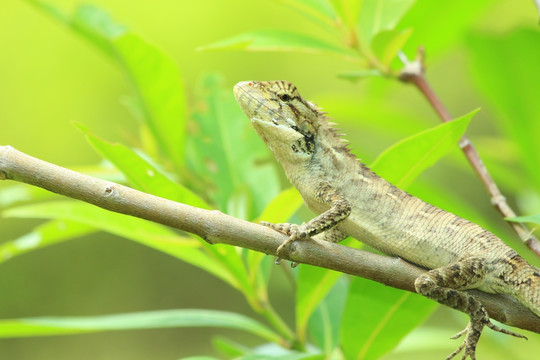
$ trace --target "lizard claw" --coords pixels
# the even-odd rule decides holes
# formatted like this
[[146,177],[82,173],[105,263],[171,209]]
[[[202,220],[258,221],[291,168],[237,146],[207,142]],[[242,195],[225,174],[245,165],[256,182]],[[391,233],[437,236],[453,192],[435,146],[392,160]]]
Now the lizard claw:
[[268,222],[261,221],[260,224],[269,227],[274,230],[289,236],[289,238],[285,241],[277,248],[276,253],[278,256],[286,246],[295,241],[304,238],[308,236],[299,225],[287,223],[280,223],[276,224]]
[[461,345],[451,354],[445,359],[448,360],[452,359],[464,349],[462,360],[466,360],[468,356],[472,360],[476,360],[475,353],[476,347],[483,327],[486,326],[495,331],[516,337],[528,339],[525,336],[502,328],[494,324],[487,320],[487,322],[482,321],[476,322],[471,321],[464,330],[463,330],[451,337],[451,339],[457,339],[466,334],[465,339]]
[[475,354],[476,348],[482,329],[484,325],[482,323],[479,329],[474,325],[470,321],[466,328],[458,333],[451,337],[451,339],[457,339],[464,335],[466,336],[462,344],[452,353],[445,360],[449,360],[453,358],[463,350],[464,350],[462,360],[466,360],[468,356],[472,360],[476,360]]
[[283,249],[291,243],[298,239],[297,238],[297,237],[293,235],[292,235],[278,247],[276,251],[276,253],[279,257],[279,255]]
[[[283,249],[291,243],[301,238],[306,237],[302,235],[306,232],[301,231],[299,225],[287,223],[280,223],[276,224],[268,222],[262,221],[261,220],[260,224],[268,227],[274,230],[284,234],[289,235],[289,238],[285,241],[277,248],[276,253],[278,256],[275,261],[275,264],[279,265],[280,261],[281,260],[279,256]],[[295,262],[291,262],[291,267],[295,267],[299,264]]]
[[527,340],[529,339],[525,336],[521,334],[504,329],[490,322],[489,322],[485,325],[487,326],[494,331],[509,335],[519,338],[523,338]]

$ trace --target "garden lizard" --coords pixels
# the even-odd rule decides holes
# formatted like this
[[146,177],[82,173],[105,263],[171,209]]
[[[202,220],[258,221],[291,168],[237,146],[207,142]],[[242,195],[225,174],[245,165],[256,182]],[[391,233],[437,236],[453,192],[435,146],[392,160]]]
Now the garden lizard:
[[414,281],[417,293],[466,313],[471,317],[467,327],[452,338],[458,338],[465,334],[464,341],[446,360],[453,358],[463,350],[463,358],[475,359],[475,350],[484,325],[498,332],[520,337],[524,336],[501,328],[491,322],[488,313],[479,301],[464,290],[477,289],[490,293],[503,293],[513,296],[540,317],[540,270],[532,266],[494,234],[473,223],[427,203],[396,187],[377,175],[355,157],[322,111],[313,104],[303,99],[294,85],[285,81],[248,81],[238,83],[234,88],[235,98],[257,132],[283,167],[288,178],[300,193],[305,204],[318,215],[303,225],[263,223],[273,229],[288,235],[289,239],[278,248],[277,254],[292,241],[313,237],[338,243],[349,235],[390,256],[396,256],[429,270]]

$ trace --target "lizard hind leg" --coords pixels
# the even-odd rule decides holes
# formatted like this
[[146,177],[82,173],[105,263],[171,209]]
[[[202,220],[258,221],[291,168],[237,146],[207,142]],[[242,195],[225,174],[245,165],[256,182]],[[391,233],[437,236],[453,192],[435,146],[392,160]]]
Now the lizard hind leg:
[[517,337],[525,337],[521,335],[501,328],[491,323],[487,312],[482,304],[474,297],[463,290],[476,288],[480,286],[486,275],[486,270],[485,261],[480,258],[471,257],[459,261],[450,265],[432,270],[418,277],[415,282],[416,292],[442,304],[467,313],[470,317],[470,321],[465,329],[452,337],[453,340],[465,335],[465,339],[458,349],[448,356],[445,360],[450,360],[462,351],[464,351],[462,360],[466,360],[468,356],[472,360],[476,360],[475,353],[477,344],[484,326],[487,326],[493,330]]

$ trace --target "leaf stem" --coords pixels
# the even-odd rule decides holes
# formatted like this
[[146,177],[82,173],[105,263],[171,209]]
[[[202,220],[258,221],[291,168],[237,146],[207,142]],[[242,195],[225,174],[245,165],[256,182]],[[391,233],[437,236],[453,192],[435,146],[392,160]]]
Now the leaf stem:
[[286,324],[282,318],[275,310],[269,302],[265,302],[261,305],[259,313],[265,317],[269,322],[285,339],[281,345],[290,349],[291,343],[294,339],[294,334],[290,327]]

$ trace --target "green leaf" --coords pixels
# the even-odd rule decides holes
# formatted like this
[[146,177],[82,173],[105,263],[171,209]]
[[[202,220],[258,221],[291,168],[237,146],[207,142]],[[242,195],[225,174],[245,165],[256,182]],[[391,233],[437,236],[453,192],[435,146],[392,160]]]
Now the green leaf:
[[405,188],[411,184],[417,176],[445,155],[452,149],[456,147],[459,140],[463,135],[471,119],[478,110],[477,109],[461,117],[405,139],[393,145],[380,155],[371,166],[381,177],[387,179],[398,187]]
[[[414,32],[405,47],[405,52],[412,57],[416,54],[417,50],[420,45],[427,49],[430,63],[435,62],[433,59],[448,51],[457,47],[462,50],[463,44],[463,37],[470,33],[471,28],[478,28],[480,19],[485,21],[486,13],[491,12],[495,3],[491,0],[459,1],[447,1],[417,0],[402,18],[397,27],[401,29],[413,28]],[[496,15],[493,20],[497,19]]]
[[44,3],[37,1],[31,1],[37,6],[57,19],[61,19],[69,25],[77,33],[81,35],[111,58],[123,71],[134,88],[138,103],[143,115],[143,119],[157,141],[164,155],[181,169],[183,162],[185,115],[185,99],[181,77],[177,66],[169,56],[155,46],[149,43],[137,34],[111,19],[107,13],[93,5],[80,5],[71,19],[63,16],[59,16],[59,11]]
[[336,23],[337,15],[333,7],[329,4],[327,0],[274,0],[287,5],[298,10],[303,13],[315,19],[325,25],[331,27],[335,27]]
[[[521,165],[527,170],[528,176],[521,176],[522,179],[530,179],[529,185],[540,192],[540,172],[538,168],[540,161],[540,143],[538,139],[540,132],[540,110],[538,99],[538,85],[540,81],[540,73],[538,69],[538,59],[540,59],[540,33],[536,30],[526,30],[522,29],[504,36],[475,35],[469,38],[468,44],[469,50],[472,55],[473,77],[482,94],[488,99],[494,108],[494,117],[505,133],[510,135],[514,144],[518,145],[519,157],[522,161]],[[494,53],[498,54],[494,62],[493,56]]]
[[354,29],[358,21],[360,15],[360,11],[362,7],[366,0],[329,0],[330,3],[332,3],[333,7],[348,29]]
[[[405,137],[424,130],[428,127],[433,126],[433,119],[418,112],[413,109],[406,109],[401,105],[397,105],[387,101],[387,97],[376,91],[370,91],[360,96],[334,95],[324,96],[317,99],[320,103],[325,105],[325,110],[329,112],[333,118],[339,119],[339,125],[349,128],[364,132],[369,132],[371,137],[374,135],[383,139],[394,139],[395,142]],[[355,150],[359,150],[363,157],[372,152],[360,143],[355,143],[353,146]]]
[[198,50],[225,50],[268,51],[301,52],[319,54],[335,54],[348,57],[355,57],[355,54],[348,49],[344,47],[327,42],[311,36],[289,31],[279,30],[262,30],[242,34],[208,45],[199,48]]
[[234,359],[237,360],[325,360],[324,354],[299,352],[298,351],[288,350],[278,346],[277,344],[266,344],[256,351],[255,350],[252,354],[248,354]]
[[276,223],[285,222],[289,220],[300,208],[303,203],[300,193],[293,186],[280,192],[266,207],[260,216],[254,221],[264,221]]
[[215,327],[239,330],[258,336],[268,341],[279,342],[280,337],[264,325],[243,315],[222,311],[191,309],[182,309],[180,310],[167,310],[95,316],[79,317],[42,317],[0,320],[0,337],[4,338],[57,335],[107,331],[188,327]]
[[328,293],[342,274],[338,272],[303,264],[298,270],[296,297],[296,326],[298,339],[302,342],[306,340],[307,327],[310,317],[320,303]]
[[361,70],[343,73],[336,75],[340,78],[354,82],[360,80],[367,78],[372,77],[382,76],[382,74],[379,70],[375,69],[367,69],[365,70]]
[[324,351],[328,359],[332,358],[333,351],[340,345],[340,329],[348,291],[348,286],[349,282],[344,277],[340,277],[333,287],[315,310],[309,321],[309,329],[310,337],[317,346]]
[[366,45],[370,44],[373,37],[383,30],[393,30],[399,21],[416,0],[363,0],[358,23],[358,29],[362,38]]
[[540,225],[540,213],[536,214],[527,216],[521,216],[510,218],[504,218],[508,221],[521,223],[525,223],[525,222],[529,223],[533,223],[539,225]]
[[32,231],[13,240],[4,242],[0,244],[0,263],[20,255],[51,245],[92,233],[96,231],[93,227],[75,222],[58,220],[52,220],[36,227]]
[[424,322],[426,318],[430,315],[437,305],[436,303],[418,295],[382,285],[356,276],[352,281],[344,313],[341,331],[342,346],[346,359],[360,359],[364,360],[377,359],[390,351],[411,331],[417,326]]
[[218,351],[225,356],[230,359],[239,357],[239,356],[251,353],[251,349],[242,344],[230,339],[219,335],[212,338],[212,346]]
[[402,49],[412,33],[412,29],[402,30],[395,30],[383,31],[379,32],[373,39],[371,47],[374,53],[385,67],[389,67],[392,62],[395,58],[398,52]]
[[189,137],[188,146],[190,150],[188,154],[188,165],[191,171],[199,176],[198,180],[204,184],[206,193],[217,204],[219,208],[231,215],[239,217],[244,214],[245,218],[251,219],[258,215],[279,192],[279,180],[275,168],[268,160],[270,156],[265,145],[252,128],[249,121],[245,116],[236,102],[230,89],[225,90],[221,88],[221,78],[214,76],[207,76],[203,81],[200,97],[204,99],[204,106],[193,115],[195,121],[193,134]]
[[184,157],[183,157],[185,142],[185,120],[186,116],[184,91],[178,67],[169,56],[137,35],[130,33],[114,40],[113,44],[122,65],[129,78],[133,84],[143,112],[145,121],[166,156],[181,169],[183,165]]
[[16,203],[25,201],[38,200],[50,198],[56,196],[56,195],[44,189],[33,186],[30,186],[26,184],[15,183],[15,184],[7,186],[0,188],[0,207],[6,207]]
[[[275,223],[280,223],[287,222],[296,213],[303,203],[302,199],[298,191],[293,186],[278,194],[268,205],[260,216],[254,222],[265,221]],[[275,266],[273,262],[267,255],[259,252],[249,251],[247,254],[247,267],[250,277],[254,279],[253,282],[258,285],[260,294],[264,293],[266,294],[271,268]]]
[[[219,262],[209,258],[206,254],[199,249],[204,241],[181,236],[164,226],[141,219],[105,210],[87,203],[76,201],[52,201],[43,203],[22,206],[11,208],[3,212],[4,216],[10,217],[29,218],[58,219],[76,222],[102,230],[140,243],[173,256],[193,265],[205,270],[235,287],[238,287],[238,280]],[[215,251],[219,251],[216,247]]]
[[175,201],[210,210],[210,206],[199,197],[191,191],[183,186],[171,180],[163,173],[132,150],[121,144],[112,144],[103,140],[91,133],[87,127],[81,124],[75,124],[78,129],[86,135],[87,140],[94,148],[99,153],[125,175],[128,180],[133,187],[142,191]]

